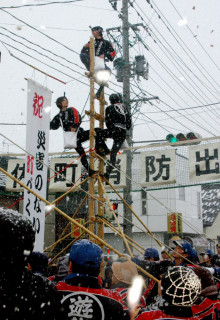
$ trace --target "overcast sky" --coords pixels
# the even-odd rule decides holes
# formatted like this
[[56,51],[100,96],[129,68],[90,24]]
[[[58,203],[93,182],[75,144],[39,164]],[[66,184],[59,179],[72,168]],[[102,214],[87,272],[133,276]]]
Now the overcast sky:
[[[138,41],[134,33],[130,30],[130,41],[133,46],[130,50],[130,61],[133,62],[136,55],[144,54],[150,66],[149,80],[139,79],[131,80],[131,98],[144,97],[158,96],[161,102],[153,101],[153,105],[148,103],[140,105],[133,116],[134,128],[134,141],[164,139],[168,133],[174,133],[194,131],[200,133],[203,137],[218,136],[220,119],[219,104],[219,85],[220,71],[219,54],[220,50],[219,23],[220,0],[193,0],[180,1],[174,0],[152,0],[151,5],[145,0],[135,0],[129,10],[129,23],[137,23],[141,22],[148,27],[147,31],[140,27],[139,35],[149,49],[149,51]],[[66,85],[47,77],[12,57],[0,41],[1,61],[0,67],[1,73],[1,83],[0,90],[2,117],[1,115],[0,133],[8,137],[24,149],[26,145],[26,129],[24,125],[2,125],[6,124],[26,124],[27,94],[27,81],[23,78],[32,78],[38,83],[46,85],[53,91],[52,100],[51,119],[58,111],[54,101],[65,92],[69,100],[69,105],[82,111],[89,93],[88,80],[84,74],[78,53],[91,36],[89,26],[101,25],[104,29],[120,26],[122,22],[118,16],[119,12],[113,10],[108,0],[86,0],[68,4],[63,0],[62,4],[3,9],[16,17],[11,16],[5,12],[0,11],[0,39],[25,53],[20,52],[6,45],[9,50],[17,57],[53,76],[67,83]],[[63,151],[62,130],[50,131],[49,152],[58,152]],[[0,8],[29,4],[41,4],[49,1],[25,0],[0,0]],[[21,153],[21,150],[0,136],[0,153],[13,152]],[[110,86],[105,93],[122,92],[122,83],[117,82],[112,74]],[[121,43],[122,39],[118,31],[111,34]],[[82,127],[87,129],[89,124],[85,116]],[[17,18],[37,29],[35,30],[15,19]],[[122,1],[118,1],[118,11],[121,10]],[[41,46],[40,48],[26,41],[25,39]],[[44,54],[58,62],[53,61],[42,55]],[[45,35],[49,36],[57,41],[49,40]],[[208,104],[216,104],[206,107],[200,107]],[[26,47],[12,39],[24,43]],[[95,109],[99,110],[98,101]],[[58,42],[68,47],[68,50]],[[113,64],[108,64],[113,70]],[[89,110],[89,100],[86,106]],[[52,53],[43,50],[49,49]],[[61,57],[56,57],[53,52]],[[52,67],[62,72],[55,71]],[[120,57],[119,51],[116,57]],[[81,83],[71,77],[78,79]]]

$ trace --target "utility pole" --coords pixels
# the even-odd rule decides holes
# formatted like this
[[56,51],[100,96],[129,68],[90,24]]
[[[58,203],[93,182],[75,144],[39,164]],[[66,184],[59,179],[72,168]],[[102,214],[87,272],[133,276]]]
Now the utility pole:
[[[121,14],[119,14],[119,17],[122,21],[122,27],[120,26],[106,29],[108,34],[117,44],[120,49],[122,49],[123,56],[115,60],[114,64],[116,68],[116,78],[118,82],[123,82],[123,103],[128,109],[131,115],[131,104],[134,102],[140,102],[138,101],[146,102],[150,100],[159,99],[157,96],[149,98],[130,99],[130,78],[136,74],[139,78],[141,76],[147,80],[148,78],[148,63],[146,67],[145,65],[146,61],[144,56],[139,55],[134,63],[129,61],[129,28],[131,28],[138,38],[140,38],[136,32],[139,31],[138,27],[144,27],[143,23],[131,24],[128,20],[128,4],[131,4],[129,0],[122,0],[122,5]],[[132,206],[132,198],[131,194],[132,188],[132,183],[130,179],[126,178],[126,187],[124,190],[124,199],[131,208]],[[127,155],[127,160],[126,173],[128,177],[132,177],[132,160],[133,154],[130,150],[124,151]],[[123,230],[125,234],[131,238],[133,238],[132,229],[132,225],[124,219],[123,224]],[[113,31],[119,31],[122,35],[123,44],[118,43],[110,32]],[[126,138],[130,148],[133,144],[133,127],[130,128]],[[132,213],[130,209],[124,204],[124,217],[132,222]],[[117,0],[109,0],[114,10],[117,10]],[[127,248],[124,244],[124,252],[128,253],[127,252]]]
[[[129,50],[129,33],[128,10],[128,0],[123,0],[122,7],[122,24],[123,46],[123,102],[128,109],[131,114],[130,91],[130,75],[131,69],[130,71]],[[124,190],[124,198],[127,203],[132,207],[132,199],[131,194],[132,184],[130,180],[126,177],[126,187]],[[127,163],[126,172],[127,176],[132,177],[132,153],[129,149],[127,152],[126,150],[127,158]],[[133,238],[132,231],[132,225],[124,219],[123,224],[124,228],[124,233],[131,238]],[[124,206],[124,217],[132,222],[132,213],[125,204]],[[127,140],[129,147],[132,146],[133,128],[131,127]],[[124,252],[128,251],[124,243],[124,245]]]

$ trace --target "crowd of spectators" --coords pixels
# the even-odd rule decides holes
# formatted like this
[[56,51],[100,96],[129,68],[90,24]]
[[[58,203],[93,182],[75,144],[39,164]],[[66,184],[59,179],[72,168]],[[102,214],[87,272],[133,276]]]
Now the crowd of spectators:
[[[91,319],[100,320],[135,319],[139,320],[156,319],[193,319],[216,320],[220,319],[220,303],[218,297],[219,277],[220,273],[219,262],[220,249],[217,244],[217,256],[210,250],[202,252],[199,256],[186,240],[175,241],[175,248],[171,259],[165,250],[161,251],[162,260],[160,260],[158,251],[154,248],[147,248],[144,256],[126,260],[109,261],[105,267],[104,279],[100,274],[103,258],[103,253],[99,246],[91,241],[85,239],[76,241],[72,246],[70,252],[59,259],[56,264],[48,266],[48,259],[45,254],[33,251],[35,239],[35,235],[30,221],[22,215],[12,210],[0,208],[0,254],[1,258],[0,267],[1,274],[0,281],[0,319],[44,320],[69,319],[76,320]],[[143,276],[143,289],[131,299],[130,290],[135,287],[135,280]],[[158,279],[157,282],[149,279],[136,268],[137,264]]]

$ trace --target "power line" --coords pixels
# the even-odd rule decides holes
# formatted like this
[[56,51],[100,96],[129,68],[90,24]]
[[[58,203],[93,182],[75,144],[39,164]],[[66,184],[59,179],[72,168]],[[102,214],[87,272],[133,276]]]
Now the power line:
[[22,45],[30,50],[31,50],[51,60],[52,61],[53,61],[61,65],[62,66],[63,66],[80,75],[84,77],[85,76],[80,73],[81,72],[76,71],[69,67],[61,63],[60,62],[53,59],[44,54],[39,52],[35,49],[29,47],[19,41],[16,40],[7,35],[4,34],[0,32],[0,34],[6,37],[7,37],[15,42],[20,44]]
[[[145,48],[151,52],[152,54],[152,51],[155,58],[156,58],[158,62],[160,62],[160,65],[162,61],[159,59],[160,61],[158,61],[157,55],[148,47],[147,46],[143,40],[142,41],[141,37],[139,37],[143,44]],[[187,88],[187,90],[193,94],[195,98],[196,96],[194,94],[195,93],[193,93],[184,85],[185,88]],[[214,121],[216,120],[209,114],[208,114],[210,118]],[[144,21],[143,19],[135,8],[134,8],[137,13],[142,19]],[[218,115],[216,111],[215,116],[219,118],[219,113]],[[169,73],[171,72],[169,70],[169,72],[166,70],[168,69],[164,67],[164,69]],[[182,89],[186,92],[183,88]],[[210,100],[207,96],[206,97]],[[137,32],[135,31],[134,31],[135,33]],[[218,124],[217,121],[216,124]],[[175,76],[173,73],[172,74]],[[198,97],[197,99],[199,100]],[[197,92],[197,89],[196,90]]]
[[[179,41],[178,40],[171,31],[171,28],[177,36],[190,53],[203,69],[216,84],[219,88],[219,85],[215,80],[208,72],[204,67],[199,61],[197,58],[192,52],[189,48],[184,42],[169,22],[165,17],[163,14],[153,1],[152,1],[159,11],[161,15],[161,16],[156,12],[160,18],[160,19],[164,24],[168,30],[172,35],[177,42],[187,55],[196,67],[198,68],[198,67],[194,61],[186,51]],[[168,27],[161,17],[162,15],[168,24],[170,26]],[[206,79],[208,81],[209,81],[205,75],[202,71],[203,70],[199,69],[200,71]],[[143,11],[138,5],[137,2],[136,4],[146,17],[147,17],[145,13]],[[215,89],[217,94],[219,94],[218,90]],[[152,8],[156,11],[152,5],[151,3]],[[155,29],[159,32],[156,28]]]
[[16,17],[10,13],[0,8],[0,10],[1,10],[6,13],[8,14],[17,20],[23,23],[29,27],[43,35],[53,41],[61,45],[67,49],[77,54],[78,56],[79,54],[79,53],[70,48],[56,40],[49,36],[39,30],[38,30],[25,22]]
[[[207,55],[218,69],[219,71],[220,69],[218,66],[208,53],[197,38],[196,39],[196,40],[205,52]],[[180,14],[177,10],[176,8],[171,1],[172,0],[169,0],[169,1],[173,7],[180,17],[182,19],[183,19]],[[187,23],[186,25],[187,27],[192,34],[194,36],[193,32],[191,30],[188,25]]]
[[72,3],[81,1],[83,0],[71,0],[69,1],[64,1],[54,2],[50,2],[42,4],[29,4],[18,6],[2,7],[0,7],[0,9],[15,9],[25,7],[31,7],[44,6],[54,4],[61,4]]
[[[70,63],[75,65],[84,70],[86,69],[77,64],[71,61],[70,61],[63,57],[47,49],[46,49],[43,47],[27,39],[12,32],[5,28],[0,26],[1,29],[3,29],[12,34],[15,36],[16,36],[26,41],[31,44],[36,46],[54,55]],[[13,39],[11,39],[14,41],[17,41]]]
[[[184,111],[188,109],[191,109],[189,110],[197,108],[201,108],[209,106],[213,106],[219,104],[220,104],[220,102],[215,102],[217,103],[214,103],[206,105],[197,106],[193,107],[179,109],[169,110],[165,111],[168,112],[173,112],[180,111]],[[161,113],[158,111],[154,111],[156,112],[147,112],[150,113]]]
[[[166,71],[170,74],[170,70],[169,72],[166,67],[165,68],[164,64],[151,49],[150,49],[153,53],[153,54],[159,63],[163,66]],[[149,48],[148,47],[141,37],[139,35],[139,38],[142,43],[147,50],[149,50]],[[168,82],[166,82],[160,77],[170,88],[174,91],[167,83]],[[181,99],[182,99],[184,103],[186,103],[185,100],[184,100],[175,92],[180,98]],[[215,119],[213,119],[211,115],[209,115],[212,120],[215,121]],[[137,34],[135,30],[133,30],[135,34]],[[152,67],[151,68],[158,74]],[[202,127],[199,123],[198,126]],[[172,74],[171,77],[173,78]],[[182,89],[186,92],[183,88]],[[218,125],[217,121],[216,124]],[[203,129],[205,130],[204,126]],[[176,77],[175,74],[174,77]],[[171,73],[173,74],[172,71]],[[177,83],[179,84],[178,81]],[[188,87],[187,89],[189,90]],[[187,105],[189,106],[188,103]],[[189,120],[188,117],[187,119]],[[193,122],[195,123],[194,120]],[[190,121],[192,121],[191,119]]]
[[[81,31],[85,32],[83,31],[87,32],[91,30],[90,29],[82,30],[78,29],[66,28],[59,28],[55,27],[45,26],[46,30],[47,29],[64,30],[77,31]],[[0,25],[15,25],[15,26],[18,24],[4,23],[0,22]],[[40,27],[38,26],[32,26],[35,27]],[[24,26],[26,25],[22,25],[20,26]]]
[[11,47],[16,50],[26,55],[39,62],[59,72],[79,82],[89,87],[89,85],[79,80],[78,79],[71,76],[55,68],[50,65],[47,64],[32,56],[11,45],[1,40],[2,43],[10,47]]

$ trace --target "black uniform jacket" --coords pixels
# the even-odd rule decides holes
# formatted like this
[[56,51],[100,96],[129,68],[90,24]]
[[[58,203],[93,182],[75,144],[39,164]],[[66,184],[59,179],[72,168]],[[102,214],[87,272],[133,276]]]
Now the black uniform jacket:
[[85,319],[104,320],[119,320],[126,319],[128,315],[124,315],[123,309],[123,305],[122,300],[119,294],[103,288],[101,287],[97,278],[89,276],[77,274],[70,274],[65,278],[63,282],[59,282],[56,286],[60,294],[61,304],[65,311],[66,317],[72,319],[76,316],[78,320],[81,317]]
[[62,120],[64,131],[71,131],[71,127],[78,129],[81,123],[81,117],[79,113],[75,108],[71,107],[72,108],[68,108],[64,111],[61,111],[54,117],[50,123],[50,129],[55,130],[56,130],[61,126],[60,119]]
[[105,120],[107,128],[113,130],[117,127],[129,130],[131,126],[131,117],[128,110],[124,105],[120,103],[116,103],[116,104],[108,106],[106,109],[105,114]]
[[[104,55],[108,60],[113,61],[114,57],[115,57],[116,53],[111,43],[108,41],[102,38],[100,39],[95,39],[95,43],[94,41],[95,47],[95,54],[96,56],[100,56],[100,55],[104,54]],[[85,48],[83,47],[82,51],[80,52],[89,54],[89,48]]]

